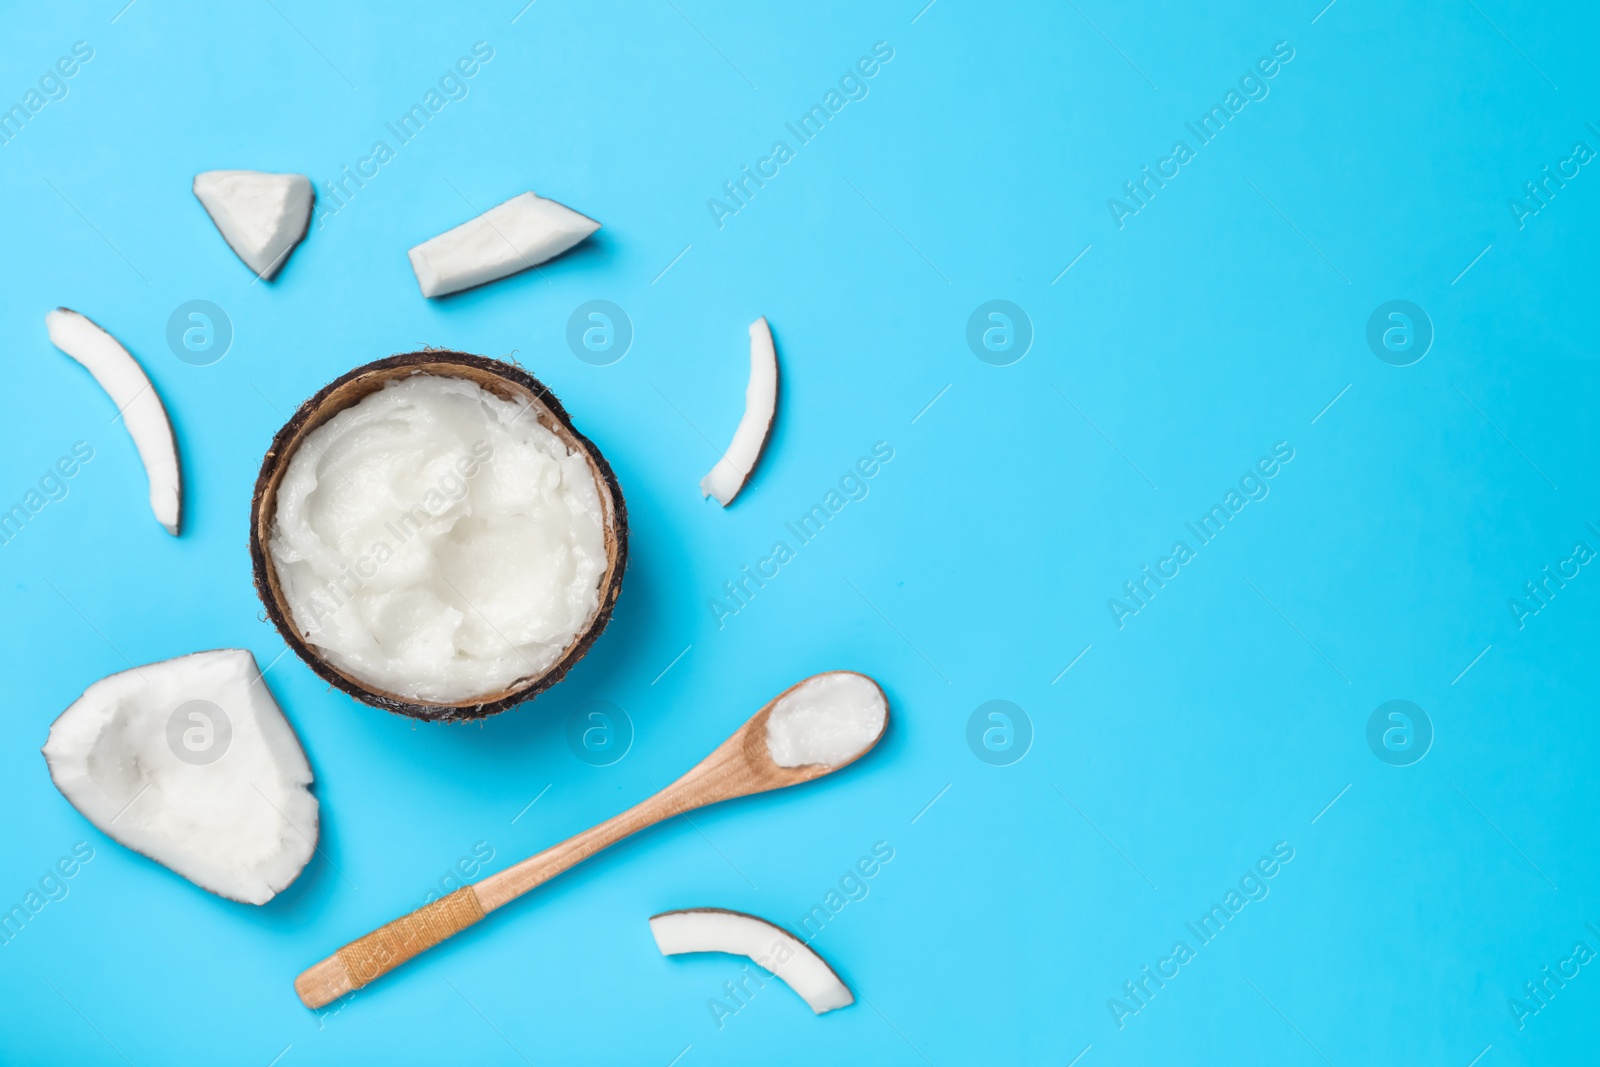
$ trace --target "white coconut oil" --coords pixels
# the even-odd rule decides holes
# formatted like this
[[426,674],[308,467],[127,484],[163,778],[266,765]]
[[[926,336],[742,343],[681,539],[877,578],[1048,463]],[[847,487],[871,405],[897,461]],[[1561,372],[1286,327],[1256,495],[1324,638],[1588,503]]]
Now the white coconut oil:
[[584,454],[570,450],[524,401],[502,399],[464,378],[419,374],[391,382],[308,434],[291,458],[278,490],[269,548],[286,601],[297,627],[333,666],[371,688],[417,701],[451,703],[494,694],[552,667],[597,611],[600,583],[607,567],[605,499]]
[[879,686],[869,678],[853,672],[837,671],[816,675],[779,699],[767,721],[767,745],[774,763],[786,767],[812,765],[836,766],[851,760],[873,745],[883,730],[888,705]]

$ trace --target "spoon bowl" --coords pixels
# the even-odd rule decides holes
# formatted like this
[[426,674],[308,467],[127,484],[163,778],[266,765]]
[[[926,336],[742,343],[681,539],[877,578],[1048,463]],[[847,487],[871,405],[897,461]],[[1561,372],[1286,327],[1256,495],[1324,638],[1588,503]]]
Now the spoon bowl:
[[888,701],[880,686],[869,676],[854,671],[836,670],[812,675],[790,686],[767,703],[724,743],[679,781],[688,779],[724,755],[724,749],[736,748],[742,756],[742,765],[729,753],[725,757],[751,779],[752,787],[746,792],[728,795],[748,795],[810,781],[835,772],[859,759],[876,746],[888,728],[887,710],[877,733],[856,753],[836,763],[781,766],[773,759],[767,740],[768,721],[773,711],[785,698],[815,681],[835,676],[848,675],[865,680],[877,691],[887,709]]

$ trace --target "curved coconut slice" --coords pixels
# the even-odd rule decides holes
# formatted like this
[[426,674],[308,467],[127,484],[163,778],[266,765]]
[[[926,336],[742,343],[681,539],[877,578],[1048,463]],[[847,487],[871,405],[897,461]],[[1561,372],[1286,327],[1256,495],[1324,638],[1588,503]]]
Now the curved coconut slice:
[[95,683],[54,722],[43,751],[56,787],[79,812],[117,842],[146,855],[212,893],[241,902],[264,904],[294,880],[315,851],[319,805],[308,789],[313,776],[298,739],[269,692],[250,651],[229,649],[196,653],[114,674]]
[[793,989],[818,1014],[853,1004],[853,994],[827,963],[809,947],[778,926],[751,914],[716,908],[701,908],[665,912],[649,918],[650,926],[663,956],[697,952],[719,952],[747,956],[763,969],[775,974]]
[[278,174],[247,170],[216,170],[196,175],[192,189],[227,242],[243,262],[261,278],[270,280],[308,231],[315,192],[308,177],[301,174]]
[[47,313],[46,323],[51,343],[89,370],[117,407],[140,456],[149,482],[150,506],[158,521],[175,537],[181,526],[181,473],[173,431],[166,410],[140,364],[119,342],[91,320],[72,309],[58,308]]
[[747,386],[745,410],[726,453],[700,482],[703,497],[715,497],[725,508],[743,487],[765,447],[775,414],[778,385],[778,369],[774,345],[767,320],[761,316],[749,327],[751,368]]
[[531,191],[520,194],[465,223],[411,248],[408,254],[424,297],[441,296],[509,276],[543,263],[573,247],[598,230],[601,224],[555,201],[539,197]]

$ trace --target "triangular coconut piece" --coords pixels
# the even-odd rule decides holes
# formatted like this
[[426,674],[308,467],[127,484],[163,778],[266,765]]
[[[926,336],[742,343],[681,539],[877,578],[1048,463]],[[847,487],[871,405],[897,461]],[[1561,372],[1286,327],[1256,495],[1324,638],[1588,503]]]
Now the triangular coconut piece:
[[776,975],[802,997],[815,1014],[820,1014],[853,1004],[853,994],[832,968],[815,952],[784,929],[755,915],[718,908],[696,908],[661,913],[648,920],[662,955],[704,952],[717,952],[747,956],[762,969]]
[[227,649],[197,653],[116,673],[95,683],[54,722],[43,750],[54,784],[75,808],[112,839],[163,864],[208,891],[239,902],[264,904],[295,880],[313,854],[318,833],[319,805],[309,790],[311,770],[296,735],[269,692],[250,651]]
[[312,183],[306,175],[269,173],[249,170],[220,170],[201,173],[194,178],[193,191],[231,248],[259,277],[270,280],[308,231],[314,198]]
[[750,346],[750,369],[746,392],[745,409],[727,451],[700,483],[703,497],[713,497],[725,508],[742,489],[765,448],[774,420],[777,401],[779,374],[774,344],[767,320],[762,316],[749,326]]
[[68,308],[57,308],[47,313],[46,324],[51,343],[87,369],[114,402],[139,454],[148,478],[150,506],[158,521],[174,536],[180,534],[182,499],[181,472],[174,435],[167,412],[141,365],[115,338],[85,316]]
[[554,201],[527,191],[450,230],[413,247],[408,254],[424,297],[440,296],[497,280],[539,265],[572,248],[598,230],[602,224]]

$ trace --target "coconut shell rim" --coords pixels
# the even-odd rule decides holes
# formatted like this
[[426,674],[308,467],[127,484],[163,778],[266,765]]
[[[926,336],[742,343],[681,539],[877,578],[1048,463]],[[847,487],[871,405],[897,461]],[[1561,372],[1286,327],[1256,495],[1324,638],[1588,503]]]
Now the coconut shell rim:
[[[359,701],[382,710],[429,722],[464,722],[484,719],[526,702],[558,683],[587,653],[609,623],[620,591],[628,557],[628,526],[625,499],[614,472],[598,446],[572,424],[572,420],[554,393],[527,370],[514,363],[450,349],[424,349],[385,357],[356,367],[327,383],[303,403],[274,436],[265,455],[252,493],[249,544],[254,587],[268,617],[291,650],[322,680]],[[275,504],[277,474],[286,467],[293,452],[284,449],[369,393],[336,410],[322,411],[326,402],[339,389],[361,377],[388,370],[414,368],[417,374],[439,365],[467,367],[498,378],[532,395],[585,453],[609,497],[612,513],[608,539],[615,545],[608,576],[602,582],[596,612],[559,659],[542,674],[526,678],[488,700],[451,703],[423,702],[376,690],[336,669],[303,639],[278,596],[276,577],[263,536],[265,503],[270,489]]]

